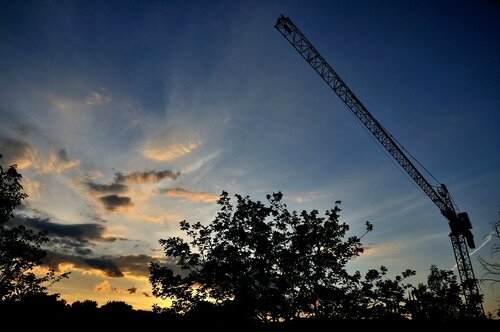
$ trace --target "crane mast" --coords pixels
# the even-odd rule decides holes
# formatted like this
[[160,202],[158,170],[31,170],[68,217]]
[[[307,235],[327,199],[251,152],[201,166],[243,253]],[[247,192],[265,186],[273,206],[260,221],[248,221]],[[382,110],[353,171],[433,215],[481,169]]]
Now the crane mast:
[[278,19],[275,27],[309,64],[361,122],[389,153],[439,209],[443,216],[447,219],[451,229],[450,236],[467,309],[467,316],[478,317],[484,315],[481,297],[474,274],[467,246],[475,248],[470,220],[466,212],[459,213],[455,207],[452,198],[445,185],[441,184],[436,188],[432,186],[416,167],[393,138],[372,115],[304,35],[290,19],[281,15]]

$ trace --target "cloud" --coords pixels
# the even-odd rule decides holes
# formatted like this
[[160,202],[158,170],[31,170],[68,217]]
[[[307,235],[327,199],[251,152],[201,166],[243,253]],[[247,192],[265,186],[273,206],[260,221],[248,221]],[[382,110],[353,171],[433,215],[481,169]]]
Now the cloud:
[[[473,255],[481,249],[489,242],[492,240],[495,234],[495,231],[492,231],[486,235],[482,243],[479,247],[477,247],[471,252],[470,252],[469,256],[471,256]],[[453,271],[457,269],[457,264],[454,264],[452,268],[449,270],[452,270]]]
[[85,101],[84,105],[89,106],[97,106],[102,105],[110,101],[111,99],[110,97],[105,95],[105,94],[94,91],[91,91],[90,93],[85,100]]
[[87,258],[74,255],[70,255],[49,251],[47,253],[48,260],[47,263],[48,267],[57,271],[61,272],[68,269],[81,271],[83,273],[94,274],[109,277],[123,277],[124,275],[118,266],[109,259],[105,257],[95,258]]
[[94,246],[96,242],[113,242],[127,239],[104,235],[107,229],[100,224],[89,223],[83,224],[62,224],[51,222],[48,217],[44,217],[38,216],[34,217],[30,217],[23,215],[16,215],[13,220],[13,225],[23,225],[30,229],[37,231],[47,231],[50,240],[46,245],[53,250],[63,254],[75,254],[81,256],[90,256],[93,252],[88,246]]
[[57,153],[53,152],[49,154],[49,158],[45,160],[37,160],[33,165],[34,168],[44,173],[53,172],[60,173],[68,169],[70,169],[79,165],[81,161],[73,160],[68,158],[66,150],[60,149]]
[[65,149],[60,149],[57,154],[53,153],[50,155],[48,162],[47,160],[43,166],[43,167],[46,172],[54,171],[58,173],[77,166],[80,165],[80,161],[75,159],[68,158],[68,154]]
[[175,180],[180,176],[180,172],[173,173],[175,172],[167,169],[162,171],[156,171],[152,170],[141,172],[134,172],[127,174],[115,173],[115,183],[153,183],[161,181],[164,179],[168,179]]
[[109,211],[116,211],[120,209],[125,209],[134,206],[134,205],[130,197],[123,196],[119,196],[115,194],[111,194],[99,198],[100,202],[104,205],[105,209]]
[[121,271],[126,274],[129,274],[137,276],[149,276],[149,263],[153,261],[159,260],[148,255],[142,254],[138,255],[128,255],[113,257],[112,260],[113,263],[120,267]]
[[149,293],[145,292],[141,293],[146,297],[151,297],[151,295]]
[[24,169],[32,166],[37,159],[37,154],[35,150],[31,145],[26,142],[14,139],[7,137],[2,137],[0,140],[0,153],[2,153],[4,158],[7,165],[17,164],[20,169]]
[[219,197],[218,195],[202,192],[190,191],[179,187],[171,188],[161,189],[160,192],[168,196],[173,197],[177,197],[185,199],[192,201],[213,202],[217,201]]
[[31,167],[36,170],[43,173],[53,172],[60,173],[68,169],[78,166],[81,163],[77,160],[70,159],[65,149],[61,149],[56,152],[52,152],[48,153],[48,158],[41,157],[38,152],[34,149],[32,145],[24,141],[23,141],[5,137],[0,138],[0,150],[5,157],[8,165],[17,164],[20,169],[25,169]]
[[136,287],[132,287],[126,290],[130,293],[128,294],[135,294],[137,292],[137,288]]
[[23,191],[28,195],[28,199],[32,201],[36,201],[36,200],[40,199],[41,195],[40,194],[41,185],[38,181],[24,177],[21,179],[21,183],[23,187]]
[[121,288],[117,287],[114,287],[113,289],[113,293],[118,294],[122,293],[121,292]]
[[201,141],[192,141],[180,142],[175,139],[166,139],[164,140],[148,141],[141,146],[141,151],[142,155],[149,159],[157,161],[166,161],[178,158],[187,155],[193,151],[201,145]]
[[370,255],[374,255],[383,254],[388,252],[394,250],[394,246],[388,243],[382,243],[382,244],[371,246],[367,246],[363,248],[363,255],[367,256]]
[[111,101],[111,98],[102,91],[101,92],[95,91],[90,91],[87,97],[79,99],[81,100],[73,99],[63,98],[51,96],[50,98],[52,102],[58,110],[63,111],[75,111],[91,109],[107,103]]
[[[174,180],[180,176],[180,172],[174,172],[168,169],[160,171],[150,170],[139,172],[140,171],[123,174],[124,173],[115,173],[115,177],[113,182],[109,184],[105,184],[97,183],[92,180],[87,179],[82,182],[85,188],[92,198],[96,198],[97,195],[98,202],[102,204],[107,211],[115,211],[119,209],[128,208],[134,206],[131,198],[126,196],[121,196],[116,194],[122,194],[130,191],[127,184],[132,183],[146,184],[159,182],[165,179],[169,179]],[[141,194],[139,199],[144,199],[145,195]]]
[[109,292],[111,287],[110,286],[109,282],[106,280],[102,281],[102,282],[95,285],[94,288],[97,292]]
[[325,195],[324,193],[318,192],[308,192],[306,193],[301,195],[297,195],[293,197],[293,199],[295,202],[300,204],[311,201],[311,200],[319,198]]
[[[78,270],[84,273],[99,275],[106,277],[120,277],[129,276],[145,278],[149,278],[149,263],[159,259],[151,256],[142,254],[138,255],[108,256],[94,257],[90,258],[59,253],[52,251],[48,251],[48,267],[57,271],[61,272],[66,269]],[[176,265],[172,261],[168,261],[167,265],[177,271]],[[129,293],[134,289],[137,291],[135,287],[128,289]]]
[[49,218],[37,216],[35,217],[30,217],[22,215],[15,215],[14,222],[16,223],[38,231],[47,231],[50,237],[69,238],[84,242],[89,240],[100,241],[113,242],[118,239],[115,237],[105,237],[104,234],[106,228],[99,224],[90,223],[82,224],[60,224],[49,221]]
[[93,193],[98,194],[116,194],[123,193],[128,191],[128,187],[126,185],[119,183],[103,184],[99,184],[89,180],[84,183],[88,190]]

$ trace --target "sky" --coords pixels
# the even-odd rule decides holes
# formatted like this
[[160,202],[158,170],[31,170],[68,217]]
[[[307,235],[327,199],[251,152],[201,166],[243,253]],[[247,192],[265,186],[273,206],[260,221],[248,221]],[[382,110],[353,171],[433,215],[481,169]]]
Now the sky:
[[[469,212],[477,245],[486,244],[471,256],[476,276],[484,274],[476,257],[489,258],[491,224],[499,219],[500,203],[500,31],[500,5],[492,1],[354,1],[1,1],[0,22],[0,147],[2,166],[17,163],[28,198],[17,214],[14,222],[49,231],[51,239],[47,249],[53,258],[50,268],[72,272],[70,278],[51,287],[70,303],[90,298],[102,304],[109,300],[125,301],[140,309],[149,309],[153,303],[165,304],[151,295],[147,268],[149,261],[165,259],[157,240],[180,235],[179,220],[210,222],[218,211],[215,201],[223,190],[262,201],[269,193],[282,191],[289,209],[326,211],[337,199],[342,201],[341,220],[349,224],[351,235],[362,235],[366,219],[375,227],[363,240],[368,252],[349,264],[350,269],[363,271],[385,265],[394,275],[410,267],[418,272],[413,282],[424,282],[432,263],[443,269],[452,269],[455,263],[447,223],[433,203],[376,144],[332,91],[273,27],[280,13],[290,17],[382,125],[440,181],[446,184],[460,210]],[[497,309],[500,290],[481,284],[486,310]]]

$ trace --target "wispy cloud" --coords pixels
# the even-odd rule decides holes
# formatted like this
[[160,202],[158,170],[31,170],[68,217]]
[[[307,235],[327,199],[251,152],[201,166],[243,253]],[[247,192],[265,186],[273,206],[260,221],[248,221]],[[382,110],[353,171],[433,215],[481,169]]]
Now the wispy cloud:
[[87,106],[95,106],[102,105],[110,101],[111,99],[108,95],[104,94],[104,92],[91,91],[89,95],[86,98],[84,104]]
[[[483,241],[482,244],[471,252],[470,252],[469,256],[471,256],[473,255],[481,249],[489,242],[491,241],[495,234],[495,233],[496,232],[492,231],[485,236]],[[457,264],[454,264],[452,268],[450,269],[453,271],[457,269]]]
[[311,200],[316,199],[320,197],[324,196],[324,194],[320,192],[316,191],[312,191],[314,192],[309,192],[299,195],[295,195],[293,198],[294,201],[300,204],[311,201]]
[[49,156],[49,158],[42,162],[38,168],[41,172],[53,172],[60,173],[68,169],[78,166],[81,162],[78,160],[69,159],[66,150],[61,149],[56,153],[52,152]]
[[27,194],[30,201],[34,201],[38,200],[41,196],[40,194],[41,186],[40,182],[36,180],[25,177],[23,177],[21,181],[21,183],[23,187],[23,191]]
[[190,191],[179,187],[171,188],[161,189],[160,192],[168,196],[181,198],[192,201],[210,202],[214,202],[220,197],[214,194],[203,192],[194,191]]
[[139,150],[142,155],[149,159],[156,161],[169,161],[186,155],[191,153],[201,145],[201,140],[197,137],[198,135],[194,133],[187,128],[183,130],[172,128],[172,130],[168,135],[162,134],[150,137],[141,145]]
[[52,172],[59,173],[77,166],[81,163],[78,160],[70,159],[65,149],[60,149],[56,152],[54,151],[46,153],[46,157],[42,154],[38,153],[36,149],[28,142],[7,137],[0,138],[0,150],[5,157],[8,165],[17,164],[20,169],[24,169],[31,168],[39,172],[44,173]]
[[6,164],[10,165],[13,164],[17,164],[20,169],[24,169],[32,166],[37,159],[37,154],[35,150],[31,145],[24,141],[13,139],[8,137],[0,138],[0,146],[3,156],[5,159]]
[[103,105],[111,101],[111,98],[102,91],[90,91],[86,97],[79,100],[61,97],[50,96],[50,100],[55,107],[61,111],[71,111],[78,110],[87,109]]
[[395,249],[393,244],[385,243],[383,243],[378,245],[372,246],[367,246],[364,248],[363,255],[375,255],[387,253]]

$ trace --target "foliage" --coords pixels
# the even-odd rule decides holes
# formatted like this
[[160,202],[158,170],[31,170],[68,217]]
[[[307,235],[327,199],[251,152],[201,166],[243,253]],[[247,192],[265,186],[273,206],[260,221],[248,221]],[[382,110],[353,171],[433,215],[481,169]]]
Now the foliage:
[[408,317],[408,313],[406,291],[412,286],[409,284],[403,284],[403,281],[415,275],[415,271],[409,269],[391,279],[387,277],[388,269],[381,265],[380,270],[372,269],[367,272],[363,280],[360,281],[360,285],[357,296],[358,301],[356,308],[351,308],[356,315],[352,318],[375,319],[400,319]]
[[318,211],[289,212],[283,203],[281,192],[268,196],[269,205],[236,194],[237,203],[235,208],[231,203],[228,194],[223,192],[218,202],[220,210],[213,222],[206,226],[199,223],[191,224],[185,221],[180,222],[181,228],[191,240],[189,243],[178,237],[173,237],[160,241],[167,257],[174,258],[181,272],[175,272],[172,268],[155,263],[150,264],[151,278],[154,296],[173,299],[172,311],[186,313],[202,302],[212,302],[218,305],[232,308],[244,318],[255,318],[274,321],[287,320],[300,317],[311,317],[322,318],[342,316],[341,308],[345,306],[345,293],[357,283],[358,274],[351,275],[344,269],[348,262],[361,254],[363,250],[359,237],[353,236],[345,238],[350,226],[339,221],[340,202],[325,213],[325,217],[320,217]]
[[[490,260],[480,257],[478,259],[484,270],[485,271],[480,281],[484,283],[489,283],[492,287],[496,284],[500,283],[500,264],[497,258],[500,254],[500,212],[499,214],[499,218],[496,222],[492,223],[492,232],[488,235],[492,236],[493,241],[490,251]],[[498,316],[500,317],[500,306],[496,311]]]
[[460,296],[461,291],[455,275],[449,270],[440,270],[433,264],[430,269],[430,273],[427,279],[427,284],[420,284],[411,291],[409,307],[409,311],[413,319],[448,320],[461,319],[464,308],[464,304]]
[[[22,201],[27,197],[26,193],[22,192],[22,186],[20,182],[22,177],[16,170],[16,165],[12,165],[5,171],[0,164],[0,225],[3,225],[13,217],[13,212],[17,207],[21,205]],[[2,156],[0,153],[0,160]]]
[[72,303],[71,308],[74,312],[85,314],[90,315],[88,314],[93,314],[97,311],[97,307],[98,305],[96,301],[90,300],[86,300],[82,301],[77,301]]
[[0,301],[18,301],[29,295],[37,294],[45,292],[48,286],[62,278],[66,278],[67,274],[56,276],[54,271],[50,271],[41,277],[37,277],[33,271],[34,268],[42,264],[46,256],[45,251],[41,248],[42,244],[48,241],[46,234],[42,232],[36,233],[22,226],[10,227],[9,222],[13,217],[13,211],[22,204],[22,202],[27,196],[22,190],[22,186],[20,182],[23,176],[16,171],[16,165],[12,165],[5,171],[0,164]]
[[108,301],[107,303],[102,306],[101,306],[100,310],[105,313],[110,314],[125,314],[129,313],[133,311],[133,307],[130,305],[122,301]]

